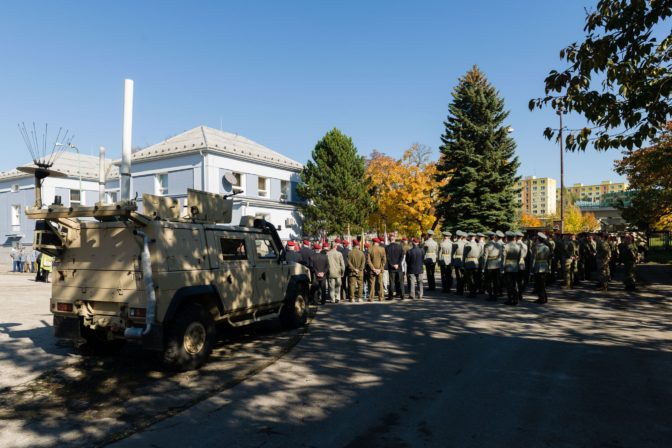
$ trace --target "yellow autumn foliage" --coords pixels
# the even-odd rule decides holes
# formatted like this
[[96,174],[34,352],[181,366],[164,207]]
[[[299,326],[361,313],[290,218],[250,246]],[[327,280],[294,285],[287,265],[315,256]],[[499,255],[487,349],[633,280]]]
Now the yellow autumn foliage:
[[403,234],[411,236],[417,236],[433,226],[435,219],[435,208],[438,189],[442,184],[436,182],[434,178],[437,170],[435,162],[425,162],[423,155],[418,153],[423,149],[418,145],[414,145],[403,154],[402,159],[395,159],[382,153],[374,151],[368,161],[366,174],[372,186],[373,198],[376,210],[369,219],[369,226],[381,233],[385,228],[389,231],[397,230]]

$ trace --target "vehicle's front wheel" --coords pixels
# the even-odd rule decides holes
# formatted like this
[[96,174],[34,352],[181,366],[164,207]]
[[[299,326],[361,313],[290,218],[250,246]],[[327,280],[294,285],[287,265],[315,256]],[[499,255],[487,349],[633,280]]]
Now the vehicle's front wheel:
[[284,328],[290,329],[297,328],[303,325],[307,322],[308,312],[307,288],[303,287],[298,287],[295,293],[288,295],[279,316],[281,324]]
[[211,352],[215,341],[216,330],[213,316],[199,304],[191,303],[183,307],[179,310],[175,319],[167,328],[165,349],[163,359],[165,364],[172,369],[179,371],[184,371],[196,369],[203,365]]

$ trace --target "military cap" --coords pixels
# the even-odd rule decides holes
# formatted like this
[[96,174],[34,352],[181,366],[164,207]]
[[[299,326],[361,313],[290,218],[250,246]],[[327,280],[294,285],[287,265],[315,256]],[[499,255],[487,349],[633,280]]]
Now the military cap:
[[542,232],[538,232],[537,236],[542,239],[547,239],[547,236]]
[[481,237],[485,236],[483,233],[479,232],[478,233],[477,231],[476,236]]
[[516,234],[512,231],[506,231],[505,234],[506,237],[514,237],[515,235]]
[[290,239],[287,243],[287,244],[289,247],[293,247],[295,246],[295,242],[291,240]]
[[371,240],[375,243],[379,243],[381,242],[380,238],[376,237]]
[[457,230],[456,233],[457,236],[462,237],[467,235],[462,231],[460,230]]
[[322,245],[323,250],[324,249],[329,249],[329,244],[325,243]]
[[524,236],[523,233],[518,230],[514,232],[514,236],[518,237],[522,237]]
[[412,242],[415,244],[419,244],[419,240],[418,239],[414,237],[413,239],[412,237]]
[[430,229],[430,230],[427,231],[427,235],[434,235],[434,231]]
[[501,238],[505,236],[504,234],[501,230],[497,230],[495,233],[495,235]]
[[475,233],[471,232],[469,232],[468,231],[467,236],[470,237],[476,236]]
[[310,246],[310,241],[308,240],[303,240],[303,244],[307,246]]
[[359,240],[354,239],[352,244],[354,245],[352,246],[359,246],[360,244]]
[[366,247],[364,248],[369,248],[370,246],[371,245],[367,242],[365,242],[364,246]]
[[348,246],[349,245],[349,241],[347,240],[343,240],[342,243],[344,246]]
[[341,243],[340,237],[339,239],[338,236],[335,240],[336,243]]
[[319,244],[321,243],[316,243],[318,242],[314,243],[313,248],[316,249],[320,249],[323,247]]
[[441,233],[445,236],[450,236],[448,237],[452,236],[452,233],[449,231],[444,231]]
[[495,235],[494,232],[490,231],[486,231],[484,234],[484,236],[490,237]]
[[404,241],[408,241],[408,238],[405,236],[400,240]]

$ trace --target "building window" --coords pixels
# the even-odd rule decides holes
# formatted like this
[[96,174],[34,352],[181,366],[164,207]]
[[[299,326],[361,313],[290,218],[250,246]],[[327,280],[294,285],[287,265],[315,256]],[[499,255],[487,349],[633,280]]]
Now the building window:
[[258,177],[258,195],[261,197],[269,197],[269,179],[265,177]]
[[156,183],[155,188],[155,192],[156,190],[157,194],[163,196],[168,194],[168,175],[165,173],[161,174],[157,174],[155,177]]
[[280,186],[281,190],[280,195],[280,199],[285,201],[289,200],[290,190],[290,181],[285,180],[281,180]]
[[12,205],[11,208],[11,223],[12,231],[15,232],[19,232],[21,227],[20,228],[21,222],[21,205]]
[[81,205],[81,194],[80,190],[70,190],[70,205]]
[[244,178],[243,174],[234,172],[232,173],[231,173],[234,180],[231,185],[232,185],[232,192],[236,194],[240,194],[244,193],[243,183],[244,179]]

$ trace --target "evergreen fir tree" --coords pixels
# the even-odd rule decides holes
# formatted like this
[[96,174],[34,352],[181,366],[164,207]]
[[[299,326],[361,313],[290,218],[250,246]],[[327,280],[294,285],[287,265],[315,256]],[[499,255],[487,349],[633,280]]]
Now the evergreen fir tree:
[[443,219],[444,227],[453,230],[461,229],[465,231],[508,230],[514,225],[516,205],[515,201],[518,159],[515,155],[515,142],[509,135],[510,128],[502,124],[509,114],[504,108],[504,100],[475,65],[459,82],[452,94],[453,99],[449,106],[449,113],[445,125],[436,180],[450,179],[440,190],[440,200],[437,209],[437,217]]
[[369,185],[365,175],[365,157],[359,156],[351,138],[334,128],[318,141],[312,153],[312,159],[307,162],[301,174],[302,183],[297,187],[298,193],[309,202],[304,211],[304,231],[309,234],[324,232],[328,234],[345,233],[349,224],[353,230],[364,225],[372,208],[372,203],[369,193]]

